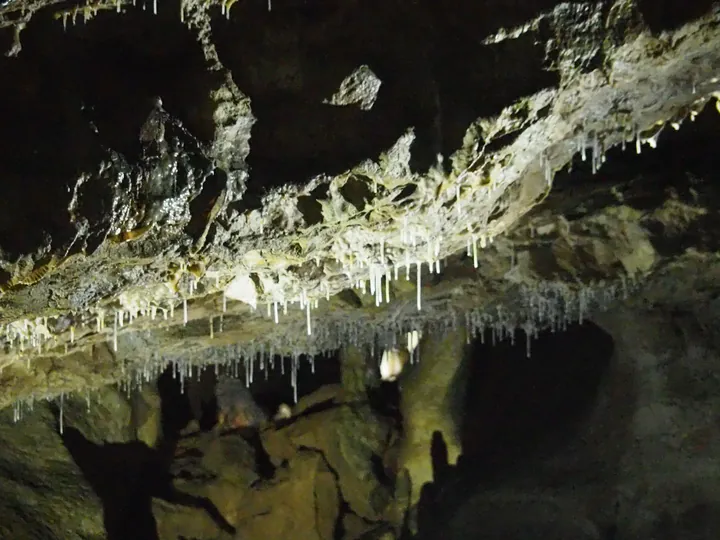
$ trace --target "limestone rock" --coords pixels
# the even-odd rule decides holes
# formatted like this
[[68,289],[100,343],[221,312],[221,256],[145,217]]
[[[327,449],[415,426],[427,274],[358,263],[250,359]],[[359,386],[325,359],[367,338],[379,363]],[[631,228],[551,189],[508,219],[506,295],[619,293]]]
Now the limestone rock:
[[336,475],[342,497],[348,504],[354,513],[368,520],[380,520],[392,494],[379,482],[373,460],[384,453],[391,430],[391,426],[378,417],[366,404],[340,403],[331,408],[294,417],[290,424],[262,433],[263,445],[275,464],[292,461],[303,448],[310,448],[320,452]]
[[88,392],[85,396],[76,394],[64,397],[63,416],[65,425],[78,429],[86,439],[96,444],[128,442],[135,439],[136,435],[133,423],[133,413],[132,398],[128,397],[127,392],[121,390],[115,385],[104,387],[92,392]]
[[290,462],[287,469],[278,471],[276,478],[256,491],[249,493],[247,499],[242,501],[236,515],[240,537],[255,538],[265,536],[276,538],[301,537],[310,540],[332,540],[340,508],[340,495],[338,491],[335,477],[320,453],[303,451]]
[[18,424],[13,423],[11,409],[0,413],[0,504],[0,537],[17,539],[80,540],[102,540],[106,538],[102,504],[65,447],[58,431],[57,409],[49,404],[40,402],[35,405],[33,413]]
[[368,378],[368,365],[363,348],[350,346],[342,349],[340,363],[341,361],[342,386],[344,391],[351,395],[358,396],[359,399],[363,399],[366,395]]
[[431,451],[437,433],[441,435],[445,449],[445,461],[450,465],[454,465],[462,451],[459,435],[458,405],[462,402],[465,390],[462,372],[466,339],[464,331],[454,331],[443,337],[429,337],[420,344],[419,364],[408,367],[400,382],[401,392],[401,408],[404,429],[403,436],[399,444],[398,469],[407,468],[412,482],[412,504],[417,503],[423,484],[433,481],[433,462]]
[[[118,13],[104,3],[62,7],[48,0],[12,0],[0,4],[0,44],[12,54],[0,58],[0,101],[2,149],[0,201],[0,366],[1,405],[46,393],[53,396],[160,369],[168,358],[197,366],[265,352],[314,354],[463,316],[510,325],[546,326],[552,322],[527,307],[533,293],[559,310],[588,287],[601,288],[629,277],[642,281],[685,255],[686,245],[712,254],[718,201],[715,183],[672,180],[667,191],[656,178],[629,178],[612,165],[632,160],[615,149],[631,144],[636,152],[679,143],[668,127],[688,129],[705,150],[711,147],[715,129],[703,111],[718,95],[719,11],[703,0],[686,9],[684,0],[658,3],[618,0],[591,3],[523,2],[506,14],[492,2],[457,1],[450,10],[431,2],[340,2],[318,10],[293,1],[281,10],[266,10],[248,2],[196,3],[158,16],[121,0]],[[85,362],[87,352],[106,343],[113,354]],[[136,63],[108,53],[121,47],[132,50]],[[578,156],[588,162],[577,173],[566,172]],[[495,305],[501,303],[509,319],[500,321]],[[662,149],[653,160],[682,154]],[[216,25],[218,8],[229,20]]]
[[268,537],[273,538],[301,537],[313,540],[332,540],[340,510],[340,499],[335,476],[319,451],[301,450],[283,467],[277,469],[272,479],[260,480],[255,471],[254,454],[246,442],[238,435],[215,436],[208,434],[192,442],[185,442],[182,451],[189,453],[174,468],[175,488],[184,495],[170,501],[156,501],[155,506],[160,538],[170,540],[180,535],[199,539]]
[[161,539],[173,539],[181,535],[203,539],[215,538],[219,535],[232,535],[232,526],[236,525],[236,517],[241,507],[241,499],[253,491],[251,485],[260,478],[255,470],[255,456],[252,447],[238,434],[219,437],[211,432],[183,439],[176,450],[170,473],[173,479],[174,496],[155,500],[153,507],[157,522],[157,529]]
[[152,386],[145,386],[133,394],[132,411],[132,422],[135,433],[135,438],[144,443],[151,448],[155,448],[162,437],[161,410],[161,399],[156,389]]

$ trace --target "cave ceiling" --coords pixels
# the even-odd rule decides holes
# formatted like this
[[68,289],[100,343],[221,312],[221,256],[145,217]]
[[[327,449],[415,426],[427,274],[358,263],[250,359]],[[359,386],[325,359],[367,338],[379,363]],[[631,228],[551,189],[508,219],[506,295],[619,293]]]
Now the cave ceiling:
[[0,4],[0,44],[7,53],[0,60],[0,356],[3,405],[32,396],[53,396],[129,377],[151,377],[167,363],[223,363],[242,358],[322,353],[348,343],[374,343],[381,348],[411,330],[441,331],[456,325],[534,332],[546,326],[561,327],[624,298],[639,302],[688,301],[715,289],[718,189],[711,180],[720,93],[720,8],[711,2],[609,0],[586,2],[499,0],[439,2],[398,0],[371,3],[354,0],[105,1],[3,0]]

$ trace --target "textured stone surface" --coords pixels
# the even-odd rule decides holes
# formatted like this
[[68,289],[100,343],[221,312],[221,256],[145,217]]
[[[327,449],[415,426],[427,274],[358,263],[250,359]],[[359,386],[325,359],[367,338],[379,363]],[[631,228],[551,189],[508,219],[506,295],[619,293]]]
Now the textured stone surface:
[[[422,536],[445,538],[474,529],[479,537],[547,526],[538,515],[553,507],[555,526],[589,538],[615,530],[618,538],[717,537],[714,481],[716,308],[720,238],[716,153],[720,83],[720,11],[711,1],[602,0],[594,3],[533,0],[333,2],[265,1],[58,4],[53,0],[0,0],[0,118],[0,405],[26,417],[26,431],[6,431],[4,526],[11,537],[97,536],[105,523],[109,538],[288,536],[291,523],[301,524],[304,537],[325,540],[346,525],[348,539],[393,536],[411,502],[423,497],[416,521]],[[517,339],[529,351],[545,347],[538,333],[568,329],[568,343],[582,335],[603,352],[599,337],[573,329],[572,322],[589,318],[599,323],[616,343],[605,377],[586,393],[593,406],[563,427],[568,439],[532,439],[543,430],[533,424],[505,441],[503,414],[477,414],[474,438],[465,418],[455,427],[444,399],[457,366],[440,350],[404,381],[405,440],[361,398],[377,380],[371,366],[383,350],[417,329],[436,344],[462,335]],[[251,377],[279,355],[290,356],[292,371],[316,353],[344,348],[343,389],[327,388],[295,406],[292,418],[260,436],[278,473],[273,484],[258,472],[254,447],[236,434],[183,440],[169,472],[159,415],[168,409],[152,391],[128,399],[107,383],[154,381],[169,363],[183,386],[194,367],[220,363]],[[564,421],[562,374],[583,378],[583,371],[548,358],[544,373],[525,366],[523,378],[494,367],[475,406],[495,405]],[[449,463],[429,461],[429,426],[461,429],[446,440]],[[462,500],[453,499],[453,463],[461,447],[480,472],[459,461]],[[560,381],[539,400],[533,389],[548,383],[548,372]],[[574,351],[583,366],[597,367],[590,352]],[[63,448],[52,411],[62,406]],[[29,415],[28,407],[47,396],[56,400]],[[513,399],[502,393],[507,379],[516,384]],[[478,496],[476,481],[495,466]],[[427,528],[427,514],[445,529]],[[143,519],[127,520],[127,507]]]
[[[578,222],[552,209],[532,223],[526,240],[517,222],[556,186],[574,155],[582,154],[603,176],[605,155],[624,141],[648,149],[687,116],[695,117],[719,86],[717,12],[701,1],[687,11],[676,1],[657,6],[624,0],[594,3],[522,2],[504,15],[490,2],[457,2],[450,6],[396,0],[375,7],[347,0],[312,9],[290,2],[269,11],[258,3],[227,3],[227,21],[214,4],[158,2],[157,13],[124,3],[82,6],[65,13],[51,3],[7,2],[0,9],[0,26],[22,38],[0,64],[4,147],[1,231],[3,364],[26,363],[26,356],[57,357],[107,341],[114,351],[116,317],[118,360],[140,368],[159,357],[214,361],[262,346],[286,353],[328,350],[348,341],[391,340],[399,332],[477,309],[504,325],[524,325],[522,314],[510,323],[494,313],[499,298],[517,315],[525,284],[556,305],[574,297],[589,281],[641,278],[677,253],[659,253],[646,209],[625,208],[633,193],[618,192],[627,200],[597,201]],[[711,213],[710,202],[701,198],[691,205],[657,206],[656,223],[689,224]],[[415,266],[439,261],[446,272],[422,276],[423,311],[415,308]],[[236,280],[251,284],[255,314],[245,303],[221,298]],[[350,287],[380,278],[381,306]],[[461,253],[469,240],[479,245],[478,273]],[[312,335],[308,336],[305,309],[283,309],[285,301],[309,303]],[[5,402],[28,396],[23,390],[3,381]],[[411,265],[411,284],[384,278]],[[207,350],[240,343],[240,351]],[[64,390],[54,383],[43,390],[55,395]],[[273,303],[282,324],[273,324]],[[260,316],[268,304],[271,319]]]
[[341,521],[349,525],[343,537],[352,538],[354,533],[362,534],[384,522],[391,495],[373,467],[372,456],[382,453],[389,429],[385,422],[371,413],[366,404],[332,402],[339,389],[325,388],[299,403],[294,417],[262,429],[259,440],[269,461],[263,473],[257,458],[258,447],[238,433],[207,433],[185,438],[179,444],[171,470],[174,488],[186,497],[156,502],[154,506],[160,538],[176,538],[179,534],[198,538],[211,538],[230,533],[231,526],[237,538],[264,536],[278,537],[293,536],[323,540],[338,538]]
[[291,424],[276,431],[271,430],[263,433],[263,444],[271,459],[277,464],[290,459],[305,447],[322,453],[328,464],[337,476],[338,484],[342,497],[353,513],[369,521],[377,521],[382,518],[393,493],[377,479],[377,464],[372,460],[383,455],[390,440],[392,425],[375,415],[367,403],[350,401],[346,403],[341,401],[325,411],[312,412],[309,408],[307,416],[302,416],[302,403],[298,404],[301,415]]
[[465,360],[466,335],[464,331],[455,331],[440,339],[427,338],[419,348],[419,362],[417,366],[410,367],[401,382],[401,400],[400,407],[403,420],[403,437],[398,450],[398,470],[404,468],[408,470],[412,483],[412,505],[417,504],[422,487],[425,483],[433,481],[433,440],[439,435],[444,443],[445,461],[454,466],[462,450],[459,424],[466,383],[462,367]]
[[[0,417],[0,438],[2,446],[0,461],[1,505],[0,536],[21,539],[86,539],[99,540],[107,538],[104,517],[104,505],[64,444],[63,438],[59,433],[59,410],[52,404],[39,400],[31,413],[19,423],[13,423],[13,411],[7,408]],[[64,430],[69,429],[76,419],[83,425],[88,436],[96,440],[123,436],[122,432],[106,422],[122,418],[123,408],[117,409],[111,403],[115,400],[112,392],[99,394],[100,406],[79,418],[73,411],[87,406],[79,400],[65,402]],[[106,407],[114,409],[110,415]]]

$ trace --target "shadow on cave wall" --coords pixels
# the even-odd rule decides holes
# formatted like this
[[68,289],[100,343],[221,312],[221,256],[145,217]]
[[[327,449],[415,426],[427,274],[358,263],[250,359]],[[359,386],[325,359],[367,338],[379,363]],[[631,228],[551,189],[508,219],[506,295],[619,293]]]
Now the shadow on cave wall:
[[[470,495],[498,487],[521,476],[534,474],[538,462],[562,453],[577,439],[581,428],[597,405],[598,392],[608,373],[614,352],[613,338],[592,322],[571,325],[566,332],[559,333],[543,332],[532,343],[531,357],[527,357],[525,336],[519,331],[515,344],[507,340],[493,345],[488,334],[484,343],[477,337],[469,348],[466,371],[467,390],[462,408],[460,429],[463,451],[456,466],[449,465],[447,447],[441,432],[434,433],[429,451],[433,469],[433,481],[423,486],[417,509],[418,539],[443,538],[443,523],[466,502]],[[564,482],[574,482],[571,477]]]
[[[98,444],[89,440],[77,429],[65,426],[62,440],[83,475],[102,502],[108,540],[156,540],[158,536],[156,523],[152,510],[152,499],[157,498],[182,506],[195,508],[208,514],[221,530],[234,534],[234,529],[225,519],[210,499],[191,495],[174,489],[170,468],[181,433],[193,417],[193,409],[186,389],[188,385],[199,384],[203,412],[202,427],[206,430],[212,429],[217,421],[217,413],[214,395],[214,369],[205,369],[203,379],[211,383],[201,384],[192,378],[181,383],[180,378],[173,375],[173,368],[169,367],[158,379],[157,386],[161,399],[161,420],[163,435],[156,449],[138,441]],[[274,412],[281,403],[292,403],[293,396],[289,378],[289,359],[284,359],[287,371],[283,376],[280,371],[280,358],[276,357],[276,370],[257,373],[251,390],[260,407]],[[317,361],[314,374],[308,359],[302,357],[298,374],[298,397],[309,395],[323,385],[339,383],[340,378],[338,358]],[[271,466],[258,437],[253,433],[247,433],[248,442],[255,447],[258,473],[262,476],[272,476]],[[60,412],[55,409],[57,419]],[[202,392],[209,388],[209,393]]]
[[152,508],[152,499],[157,498],[176,504],[193,508],[206,512],[221,530],[234,534],[234,528],[225,519],[210,499],[181,492],[174,488],[168,469],[169,464],[162,453],[150,448],[142,442],[113,443],[97,444],[86,439],[81,432],[71,427],[66,427],[62,438],[65,446],[87,481],[102,502],[104,522],[108,540],[155,540],[159,538]]

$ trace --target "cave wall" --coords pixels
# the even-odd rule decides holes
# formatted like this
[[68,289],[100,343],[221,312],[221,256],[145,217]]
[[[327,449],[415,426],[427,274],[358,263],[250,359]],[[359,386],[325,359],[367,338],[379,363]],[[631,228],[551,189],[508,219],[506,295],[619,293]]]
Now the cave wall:
[[[136,438],[132,401],[124,392],[112,385],[81,396],[66,396],[59,404],[40,399],[33,404],[33,410],[22,414],[18,409],[6,408],[0,414],[0,537],[22,540],[106,540],[113,529],[113,518],[128,500],[133,500],[132,485],[142,473],[140,464],[132,459],[142,447],[133,442]],[[134,530],[141,534],[144,525],[137,521]]]
[[[718,301],[709,304],[623,305],[593,318],[593,332],[578,335],[578,326],[552,337],[561,345],[553,350],[564,359],[543,358],[540,343],[537,357],[524,360],[537,363],[528,375],[517,369],[526,344],[499,344],[495,359],[515,365],[484,372],[484,382],[476,378],[465,423],[466,451],[451,474],[435,484],[418,510],[419,538],[466,538],[469,532],[484,540],[500,533],[505,538],[522,538],[530,531],[577,538],[612,538],[620,540],[688,538],[710,540],[720,534],[718,474],[720,435],[720,409],[718,369],[720,360],[716,327]],[[578,374],[594,369],[593,384],[578,390],[583,378]],[[595,351],[605,349],[605,357],[593,368]]]
[[[58,405],[38,402],[32,415],[15,425],[7,412],[1,432],[6,450],[0,471],[4,476],[5,514],[17,516],[3,525],[17,538],[60,527],[79,537],[102,538],[107,526],[112,538],[122,538],[131,511],[140,520],[131,525],[139,538],[174,538],[183,531],[208,539],[222,531],[289,533],[290,523],[301,523],[304,533],[322,540],[400,527],[419,494],[417,513],[418,539],[493,538],[492,533],[514,539],[542,531],[565,538],[630,540],[714,539],[720,531],[717,451],[720,446],[720,400],[717,396],[720,335],[715,328],[720,305],[717,300],[703,304],[627,302],[593,318],[593,323],[571,324],[566,331],[544,332],[532,342],[529,356],[524,334],[492,343],[491,331],[468,345],[463,331],[424,337],[419,364],[407,365],[400,381],[404,431],[397,431],[361,400],[362,390],[331,385],[301,398],[292,419],[262,433],[261,441],[274,476],[267,478],[258,466],[257,448],[238,434],[206,433],[183,439],[162,482],[172,482],[161,489],[138,481],[158,456],[137,440],[152,414],[159,415],[158,395],[149,388],[134,397],[112,387],[91,395],[90,410],[84,398],[68,396],[63,406],[63,435],[58,434]],[[351,348],[340,357],[358,384],[367,377],[367,354]],[[445,464],[437,460],[434,431],[444,431]],[[17,493],[31,493],[36,505],[31,513]],[[95,507],[87,507],[87,495],[100,496]],[[96,533],[85,530],[95,519]],[[36,456],[29,458],[25,449],[33,447]]]
[[626,424],[625,437],[611,438],[602,445],[610,451],[616,444],[620,449],[616,478],[612,484],[618,506],[617,525],[622,538],[651,537],[663,540],[673,538],[715,538],[720,532],[720,491],[718,487],[718,449],[720,445],[720,381],[717,376],[720,359],[716,326],[717,302],[702,306],[660,306],[648,311],[610,313],[598,318],[598,322],[612,334],[617,343],[616,378],[604,416]]

